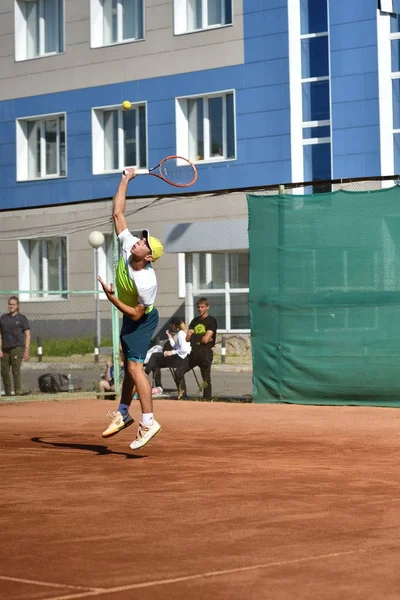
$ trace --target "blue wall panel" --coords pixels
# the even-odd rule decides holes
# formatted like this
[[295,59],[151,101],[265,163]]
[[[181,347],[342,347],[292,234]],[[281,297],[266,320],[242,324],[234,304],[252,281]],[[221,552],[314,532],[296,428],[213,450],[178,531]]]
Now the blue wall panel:
[[359,22],[373,18],[376,16],[377,4],[377,0],[330,0],[329,5],[330,25],[333,26],[342,23],[352,23]]
[[380,174],[379,100],[378,78],[376,4],[375,0],[356,0],[350,3],[342,1],[330,3],[330,37],[331,59],[330,67],[331,81],[331,108],[333,169],[332,178],[374,176]]

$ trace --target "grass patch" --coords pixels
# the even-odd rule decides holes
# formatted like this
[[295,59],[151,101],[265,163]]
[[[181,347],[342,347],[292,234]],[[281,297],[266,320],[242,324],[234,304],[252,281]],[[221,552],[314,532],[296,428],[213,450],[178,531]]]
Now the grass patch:
[[[93,354],[94,350],[93,337],[89,337],[87,338],[76,338],[67,340],[49,339],[42,339],[42,347],[43,357],[55,356],[56,357],[68,357],[74,355],[80,355]],[[33,340],[32,341],[30,350],[31,356],[37,355],[37,341]],[[101,347],[112,347],[112,338],[108,339],[103,339],[101,343]]]

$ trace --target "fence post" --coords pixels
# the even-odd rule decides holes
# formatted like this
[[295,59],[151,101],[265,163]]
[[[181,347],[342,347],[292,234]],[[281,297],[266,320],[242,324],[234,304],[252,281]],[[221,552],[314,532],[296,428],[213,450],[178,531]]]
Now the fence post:
[[223,335],[221,339],[221,362],[222,364],[226,362],[226,337]]
[[39,337],[37,337],[37,348],[38,362],[42,362],[42,354],[43,354],[41,338]]
[[98,338],[97,334],[94,338],[94,359],[97,364],[99,361],[99,347]]

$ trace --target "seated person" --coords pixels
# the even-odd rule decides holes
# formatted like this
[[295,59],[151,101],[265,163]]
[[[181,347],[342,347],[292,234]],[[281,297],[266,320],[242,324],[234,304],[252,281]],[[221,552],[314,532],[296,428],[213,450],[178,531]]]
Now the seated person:
[[156,352],[151,355],[145,367],[145,371],[148,375],[153,371],[154,385],[152,389],[152,395],[162,394],[163,390],[161,383],[161,368],[176,368],[182,366],[184,360],[185,362],[191,350],[191,344],[186,341],[186,327],[184,321],[178,318],[173,318],[170,322],[170,328],[167,332],[168,339],[162,352]]
[[[100,393],[104,394],[106,392],[111,392],[115,391],[114,378],[114,369],[113,360],[111,359],[106,362],[106,370],[104,376],[99,383],[99,389]],[[124,366],[123,357],[120,351],[120,381],[122,382],[124,375]]]

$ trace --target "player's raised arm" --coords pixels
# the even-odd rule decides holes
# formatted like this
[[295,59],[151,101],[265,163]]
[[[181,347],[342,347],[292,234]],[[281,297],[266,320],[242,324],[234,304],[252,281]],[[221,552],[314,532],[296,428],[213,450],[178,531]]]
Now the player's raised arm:
[[135,177],[135,170],[132,168],[127,168],[121,178],[116,194],[114,198],[113,207],[113,217],[116,234],[118,235],[127,228],[126,217],[125,219],[126,201],[126,195],[128,187],[129,181]]

